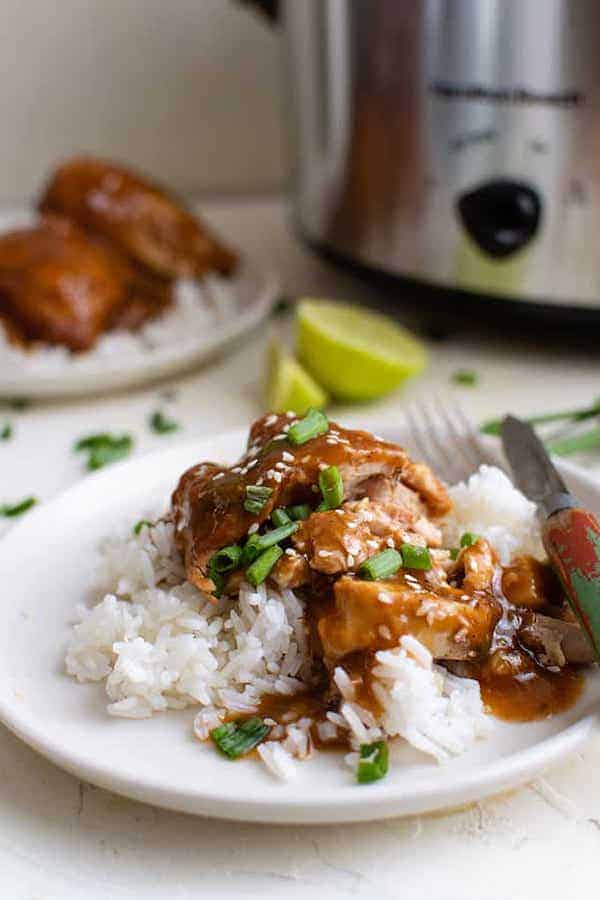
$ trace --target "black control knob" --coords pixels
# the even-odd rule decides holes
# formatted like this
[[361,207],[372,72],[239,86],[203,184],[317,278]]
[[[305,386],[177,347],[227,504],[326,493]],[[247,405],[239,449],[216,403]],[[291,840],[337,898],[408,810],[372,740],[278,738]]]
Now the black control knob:
[[496,258],[505,258],[524,247],[536,234],[540,223],[542,207],[541,201],[536,191],[526,184],[506,179],[500,179],[487,182],[474,189],[464,193],[458,198],[457,207],[462,223],[470,236],[484,253]]

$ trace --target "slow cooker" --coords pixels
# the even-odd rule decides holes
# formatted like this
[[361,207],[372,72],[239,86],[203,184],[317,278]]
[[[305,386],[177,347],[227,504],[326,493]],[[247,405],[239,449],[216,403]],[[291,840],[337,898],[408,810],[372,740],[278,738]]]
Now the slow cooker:
[[271,2],[261,4],[278,17],[284,30],[293,166],[293,198],[297,222],[308,241],[328,254],[369,271],[453,291],[485,304],[499,299],[557,316],[600,323],[600,3],[596,0],[287,0]]

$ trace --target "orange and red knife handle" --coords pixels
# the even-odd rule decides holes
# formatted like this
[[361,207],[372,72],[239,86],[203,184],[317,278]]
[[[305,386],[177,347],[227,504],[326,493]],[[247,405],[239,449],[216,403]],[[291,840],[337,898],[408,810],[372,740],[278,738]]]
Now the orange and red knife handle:
[[555,513],[548,518],[542,527],[542,538],[551,563],[560,577],[571,605],[585,629],[596,651],[596,655],[600,658],[600,524],[592,514],[580,508],[566,508]]

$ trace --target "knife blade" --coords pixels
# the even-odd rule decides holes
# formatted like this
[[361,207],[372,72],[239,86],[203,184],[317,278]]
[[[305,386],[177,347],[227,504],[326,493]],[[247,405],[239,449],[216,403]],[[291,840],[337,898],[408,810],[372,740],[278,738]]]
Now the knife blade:
[[514,474],[517,485],[524,494],[539,506],[544,513],[548,516],[562,508],[575,507],[576,502],[551,461],[547,452],[531,425],[509,414],[502,422],[501,431],[504,450]]
[[512,468],[518,488],[537,504],[542,522],[542,540],[550,561],[561,581],[570,604],[592,645],[596,658],[600,660],[600,525],[594,515],[585,509],[580,508],[551,461],[547,452],[530,425],[513,416],[507,416],[502,423],[501,433],[504,452]]

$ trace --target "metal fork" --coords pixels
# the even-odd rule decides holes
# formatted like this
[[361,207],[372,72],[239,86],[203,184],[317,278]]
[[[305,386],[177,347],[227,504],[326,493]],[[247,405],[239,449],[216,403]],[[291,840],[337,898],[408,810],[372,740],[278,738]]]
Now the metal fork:
[[449,397],[434,395],[412,403],[406,411],[406,417],[410,430],[410,434],[414,448],[423,462],[427,463],[440,478],[450,484],[465,480],[483,464],[498,466],[503,468],[502,464],[486,449],[475,425],[455,399]]

